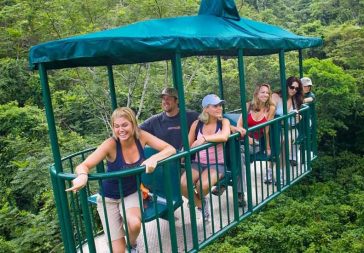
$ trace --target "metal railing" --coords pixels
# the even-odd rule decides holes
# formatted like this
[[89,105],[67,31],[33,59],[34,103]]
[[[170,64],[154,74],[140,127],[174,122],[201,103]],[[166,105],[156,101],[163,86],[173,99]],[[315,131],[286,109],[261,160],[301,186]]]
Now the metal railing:
[[[105,172],[104,163],[100,163],[89,177],[88,185],[76,194],[60,192],[59,183],[69,187],[74,176],[74,167],[86,158],[95,149],[88,149],[61,159],[64,172],[57,174],[53,166],[50,169],[56,200],[61,204],[58,211],[62,217],[67,217],[60,223],[67,228],[61,230],[67,231],[65,246],[66,252],[97,252],[98,247],[105,248],[110,240],[108,225],[106,231],[102,231],[100,219],[96,209],[95,200],[98,191],[102,191],[102,181],[106,179],[115,179],[119,181],[119,192],[123,197],[122,178],[128,176],[136,176],[137,185],[144,183],[151,193],[143,200],[143,192],[138,188],[139,206],[142,212],[142,228],[138,240],[138,249],[142,252],[196,252],[212,242],[295,183],[311,171],[311,161],[317,156],[316,135],[316,121],[314,107],[305,106],[299,111],[303,118],[298,120],[293,113],[280,117],[260,125],[248,129],[248,134],[256,137],[251,145],[242,142],[238,133],[232,134],[224,147],[224,178],[218,178],[216,185],[211,185],[211,175],[208,176],[209,184],[209,191],[207,195],[211,219],[207,221],[195,208],[193,199],[182,197],[180,192],[181,184],[180,180],[183,170],[191,170],[191,157],[211,147],[215,148],[215,154],[218,143],[209,143],[193,148],[189,151],[183,151],[160,162],[154,173],[144,174],[144,167],[137,167],[132,169],[109,173]],[[105,197],[99,197],[99,201],[106,214]],[[266,153],[267,135],[271,150],[271,154]],[[126,211],[123,207],[121,212],[125,218],[123,223],[127,223]],[[194,183],[188,181],[188,190],[193,191]],[[239,200],[239,192],[243,194],[246,205]],[[219,190],[217,196],[211,193],[215,186]],[[126,228],[126,242],[130,246],[128,232]],[[214,169],[216,165],[208,164],[208,170]],[[284,129],[284,121],[288,121],[288,128]],[[284,137],[285,130],[288,134],[288,141]],[[125,199],[121,197],[122,204]]]

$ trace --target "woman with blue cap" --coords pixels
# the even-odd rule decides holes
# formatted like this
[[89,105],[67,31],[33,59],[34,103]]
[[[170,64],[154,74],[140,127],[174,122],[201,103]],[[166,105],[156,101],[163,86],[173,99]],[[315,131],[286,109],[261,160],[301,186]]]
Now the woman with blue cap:
[[[208,221],[210,216],[208,198],[206,196],[209,191],[209,186],[215,185],[219,178],[224,177],[224,161],[223,146],[222,142],[226,142],[230,134],[230,124],[229,120],[223,118],[222,104],[226,102],[220,99],[216,94],[209,94],[204,97],[202,101],[203,110],[198,119],[192,125],[189,132],[189,144],[191,148],[210,142],[221,143],[204,150],[200,151],[192,162],[191,166],[192,170],[192,179],[195,186],[195,190],[194,201],[204,220]],[[186,172],[181,177],[181,190],[184,197],[188,198],[188,196]]]

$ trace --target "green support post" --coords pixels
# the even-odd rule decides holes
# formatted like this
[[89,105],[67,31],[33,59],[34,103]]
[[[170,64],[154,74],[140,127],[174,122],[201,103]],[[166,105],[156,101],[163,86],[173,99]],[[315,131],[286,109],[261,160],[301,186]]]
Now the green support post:
[[276,172],[277,190],[280,191],[281,191],[281,184],[280,180],[281,176],[280,170],[281,168],[279,152],[280,152],[280,141],[279,130],[281,122],[277,121],[276,120],[273,124],[273,149],[275,153],[276,154],[272,154],[275,158],[276,168]]
[[[173,77],[174,83],[174,87],[176,87],[178,92],[179,105],[180,113],[181,130],[183,145],[185,151],[190,151],[189,143],[188,138],[188,131],[186,114],[185,103],[183,82],[182,73],[181,55],[177,52],[175,56],[172,60],[172,64],[174,79]],[[197,250],[199,246],[197,228],[194,198],[194,194],[192,181],[191,160],[191,156],[187,155],[185,158],[186,163],[185,164],[185,168],[188,185],[188,192],[189,200],[190,206],[189,204],[191,219],[191,228],[192,232],[193,248]]]
[[311,148],[313,152],[314,156],[317,156],[318,151],[317,146],[318,146],[317,141],[317,116],[315,108],[315,103],[317,102],[313,102],[309,104],[310,108],[310,113],[312,126],[312,148]]
[[178,91],[178,86],[177,84],[178,82],[176,78],[177,78],[177,73],[175,72],[177,72],[176,68],[176,64],[174,60],[171,60],[172,70],[172,76],[173,84],[174,88]]
[[165,183],[165,188],[167,200],[168,212],[169,229],[170,235],[171,244],[172,248],[172,252],[178,252],[178,246],[177,241],[176,230],[174,212],[173,199],[172,192],[173,192],[170,178],[171,178],[170,170],[175,168],[171,167],[173,166],[167,166],[171,164],[171,161],[166,164],[168,165],[163,167],[163,179]]
[[87,239],[88,248],[89,252],[94,253],[96,253],[96,249],[93,234],[92,225],[90,213],[88,204],[86,188],[84,188],[79,191],[79,195],[81,204],[83,220],[85,226],[85,230]]
[[[280,75],[281,85],[282,102],[283,108],[283,114],[287,116],[287,89],[286,85],[285,64],[285,53],[283,49],[279,52]],[[284,143],[285,155],[284,160],[285,158],[286,176],[286,181],[288,185],[290,182],[290,177],[289,156],[289,152],[288,133],[289,129],[288,128],[288,119],[286,116],[284,119]],[[280,177],[276,179],[280,181]],[[282,163],[282,168],[284,168],[283,164]]]
[[241,177],[238,169],[237,168],[237,163],[238,165],[237,159],[241,160],[240,159],[240,157],[237,157],[237,154],[240,154],[240,149],[238,153],[236,149],[237,148],[241,148],[237,145],[235,145],[236,139],[231,139],[228,143],[230,150],[231,168],[232,177],[233,189],[233,200],[234,206],[233,204],[234,210],[234,219],[235,221],[239,221],[239,217],[238,198],[238,193],[237,189],[238,181],[238,176]]
[[49,169],[49,170],[51,177],[52,188],[53,190],[54,196],[57,212],[59,223],[61,230],[62,242],[63,240],[65,251],[68,252],[72,252],[72,248],[70,248],[67,237],[67,229],[65,228],[65,224],[63,216],[61,201],[60,199],[58,186],[56,178],[56,174],[52,170],[52,165]]
[[304,124],[305,130],[306,139],[305,144],[305,149],[307,153],[307,164],[308,170],[311,170],[311,152],[312,148],[311,141],[311,132],[310,125],[311,111],[309,107],[308,110],[304,111],[304,115],[305,121],[304,119],[305,126]]
[[112,66],[107,66],[108,72],[109,89],[110,93],[111,100],[112,106],[112,110],[114,111],[117,107],[117,102],[115,89],[114,80],[113,71]]
[[55,196],[57,210],[62,210],[58,214],[61,230],[62,237],[64,242],[66,252],[74,252],[75,246],[72,230],[71,221],[69,213],[68,204],[65,190],[65,186],[64,182],[57,177],[57,173],[63,172],[61,160],[55,123],[48,81],[47,72],[44,64],[40,63],[39,66],[39,72],[42,89],[43,102],[45,106],[45,109],[48,127],[49,134],[53,156],[55,169],[55,177],[52,181]]
[[[219,90],[219,94],[220,98],[224,100],[223,82],[222,78],[222,74],[221,57],[219,56],[217,56],[217,64],[218,74]],[[225,106],[223,103],[223,110],[225,113]]]
[[301,79],[303,76],[303,62],[302,49],[300,49],[298,50],[299,54],[299,75]]
[[[238,52],[238,62],[239,76],[240,94],[242,115],[243,119],[247,119],[246,97],[245,92],[246,94],[245,87],[245,73],[244,68],[243,49],[239,49]],[[248,209],[249,211],[253,211],[252,197],[251,184],[250,161],[249,146],[249,140],[248,135],[247,133],[244,137],[244,149],[245,155],[246,175],[247,195],[248,205]],[[247,130],[248,130],[248,127],[247,120],[243,120],[243,128]]]

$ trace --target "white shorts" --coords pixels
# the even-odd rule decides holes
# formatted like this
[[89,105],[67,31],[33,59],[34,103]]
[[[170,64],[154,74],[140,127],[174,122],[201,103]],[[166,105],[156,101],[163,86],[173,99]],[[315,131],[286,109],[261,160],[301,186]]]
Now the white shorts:
[[[110,234],[111,241],[113,241],[122,238],[126,235],[123,225],[123,212],[121,199],[114,199],[105,197],[105,202],[108,222]],[[134,192],[136,193],[131,194],[124,198],[124,202],[125,210],[136,207],[140,209],[139,202],[138,192]],[[105,235],[106,240],[108,241],[107,233],[107,229],[103,205],[102,196],[98,194],[97,199],[97,210],[99,214],[102,224]]]

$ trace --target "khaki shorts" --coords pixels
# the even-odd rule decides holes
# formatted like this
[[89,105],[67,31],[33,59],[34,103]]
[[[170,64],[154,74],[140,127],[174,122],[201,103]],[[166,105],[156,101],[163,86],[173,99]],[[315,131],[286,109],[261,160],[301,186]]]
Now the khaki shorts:
[[[110,234],[111,241],[113,241],[122,238],[126,235],[123,225],[123,211],[122,206],[121,199],[114,199],[105,197],[105,202],[108,222]],[[102,224],[105,235],[106,240],[108,241],[107,230],[104,211],[102,196],[98,194],[97,199],[97,210],[99,214]],[[139,202],[138,192],[133,193],[124,198],[124,202],[125,210],[136,207],[140,209]]]

